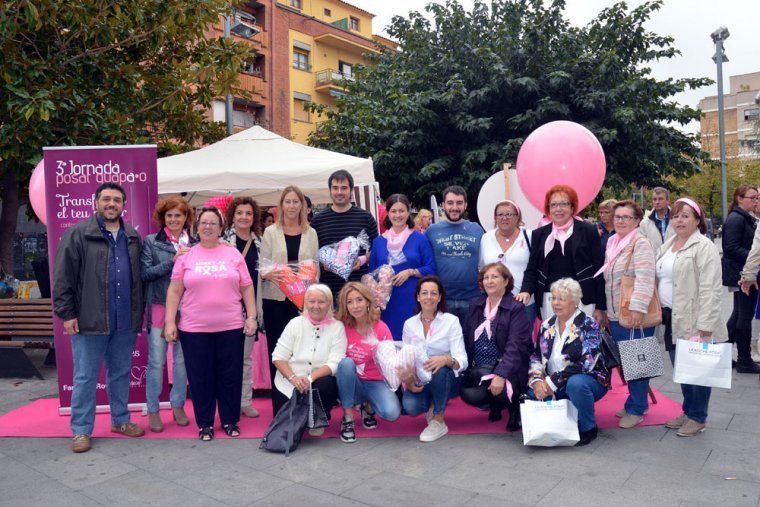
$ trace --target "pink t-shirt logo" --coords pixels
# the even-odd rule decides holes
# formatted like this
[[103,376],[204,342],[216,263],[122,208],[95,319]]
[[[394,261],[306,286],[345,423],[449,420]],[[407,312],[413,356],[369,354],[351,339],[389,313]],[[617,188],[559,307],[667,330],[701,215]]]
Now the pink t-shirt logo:
[[226,278],[228,270],[224,260],[220,260],[216,261],[199,261],[195,263],[194,272],[203,276],[210,276],[216,279]]

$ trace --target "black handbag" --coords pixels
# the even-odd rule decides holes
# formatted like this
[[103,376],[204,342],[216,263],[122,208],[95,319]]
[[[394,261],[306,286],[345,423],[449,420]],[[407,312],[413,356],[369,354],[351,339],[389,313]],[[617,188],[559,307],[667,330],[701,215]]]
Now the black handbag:
[[617,344],[610,334],[604,330],[600,330],[601,340],[601,357],[608,371],[611,371],[613,368],[622,367],[622,363],[618,346]]
[[309,400],[310,406],[307,427],[311,429],[328,427],[329,421],[328,417],[317,388],[312,388],[309,392]]
[[264,434],[260,447],[271,452],[283,453],[287,456],[297,448],[301,440],[310,416],[310,406],[309,395],[294,390],[290,400],[282,406],[275,416]]

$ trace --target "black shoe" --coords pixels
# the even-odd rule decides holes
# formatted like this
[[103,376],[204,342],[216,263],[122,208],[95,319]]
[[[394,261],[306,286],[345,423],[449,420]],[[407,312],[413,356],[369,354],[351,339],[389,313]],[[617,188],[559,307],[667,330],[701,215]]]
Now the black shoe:
[[509,414],[509,418],[506,426],[506,430],[512,432],[520,431],[522,429],[520,412],[519,407],[515,409],[510,409]]
[[597,438],[598,434],[598,427],[595,427],[590,430],[586,431],[580,431],[580,438],[579,442],[574,445],[579,447],[587,445],[595,439]]
[[759,365],[750,359],[743,360],[737,361],[736,370],[737,373],[756,373],[754,374],[760,373],[760,365]]
[[488,416],[488,421],[491,422],[496,422],[502,420],[502,409],[498,408],[490,408]]
[[354,428],[354,421],[348,421],[344,419],[341,422],[340,438],[343,442],[348,443],[352,443],[356,441],[356,436]]
[[373,412],[369,412],[363,404],[360,408],[362,419],[363,427],[369,430],[376,429],[378,425],[378,422],[376,418],[376,414]]

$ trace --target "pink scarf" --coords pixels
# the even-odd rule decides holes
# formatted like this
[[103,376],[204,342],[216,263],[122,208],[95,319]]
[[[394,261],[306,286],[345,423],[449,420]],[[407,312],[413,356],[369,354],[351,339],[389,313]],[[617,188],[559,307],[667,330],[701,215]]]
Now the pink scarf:
[[395,233],[391,227],[382,234],[387,241],[387,248],[389,253],[389,257],[399,257],[407,240],[414,230],[407,227],[400,233]]
[[326,326],[331,324],[336,321],[328,315],[323,319],[318,321],[312,318],[307,311],[304,311],[303,314],[312,325],[316,327],[319,326]]
[[552,222],[552,231],[547,238],[544,247],[544,256],[546,259],[554,246],[555,240],[559,242],[563,256],[564,254],[564,245],[568,237],[567,231],[573,226],[574,220],[572,219],[562,226],[558,226]]
[[609,237],[606,249],[605,262],[603,266],[594,274],[594,278],[603,272],[607,277],[611,273],[613,265],[616,259],[620,254],[631,242],[636,236],[639,229],[637,227],[625,236],[621,238],[619,234],[615,234]]
[[501,300],[501,297],[500,299],[493,308],[490,308],[490,302],[487,298],[483,313],[485,319],[476,329],[474,333],[474,341],[477,341],[482,335],[484,329],[488,338],[490,341],[492,336],[491,323],[493,321],[497,314]]
[[164,231],[167,237],[174,247],[175,251],[178,251],[181,246],[185,246],[185,247],[189,245],[189,236],[186,229],[183,229],[181,233],[179,238],[175,238],[170,231],[168,227],[164,227]]

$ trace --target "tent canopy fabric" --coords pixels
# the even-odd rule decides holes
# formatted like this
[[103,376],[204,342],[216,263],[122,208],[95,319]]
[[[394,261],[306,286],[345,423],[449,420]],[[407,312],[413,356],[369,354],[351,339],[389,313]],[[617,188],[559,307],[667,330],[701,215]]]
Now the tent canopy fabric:
[[302,145],[291,141],[258,126],[254,126],[213,144],[194,151],[158,159],[158,190],[161,195],[186,193],[186,197],[193,206],[201,205],[209,197],[228,194],[254,197],[260,205],[271,206],[277,204],[282,189],[289,185],[296,185],[317,204],[330,202],[327,183],[329,175],[340,168],[351,173],[356,187],[375,186],[372,158],[365,159]]

